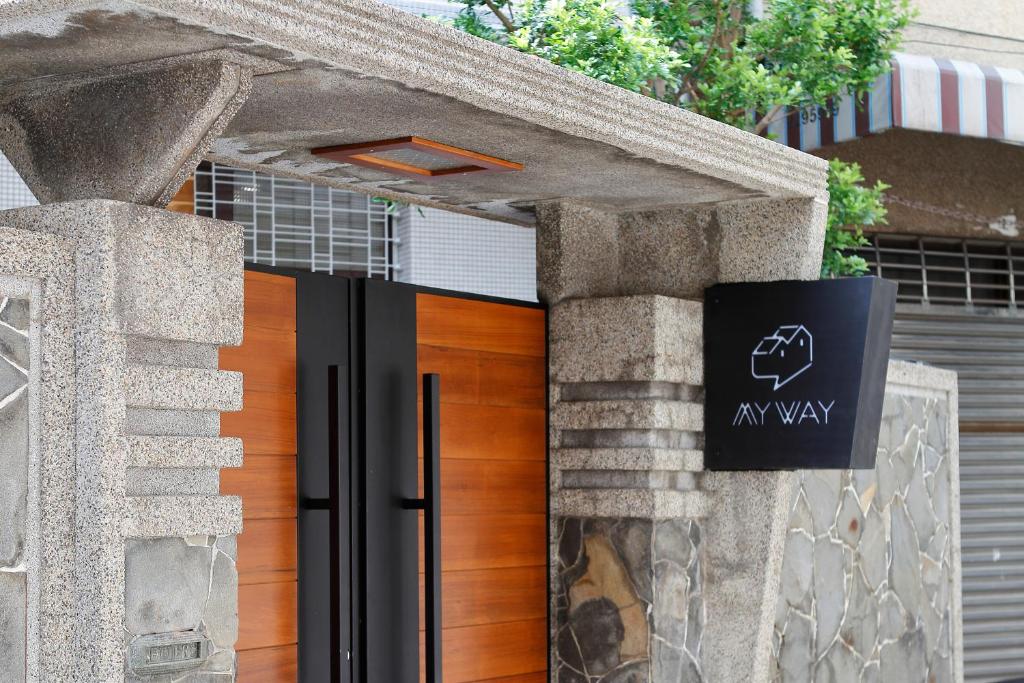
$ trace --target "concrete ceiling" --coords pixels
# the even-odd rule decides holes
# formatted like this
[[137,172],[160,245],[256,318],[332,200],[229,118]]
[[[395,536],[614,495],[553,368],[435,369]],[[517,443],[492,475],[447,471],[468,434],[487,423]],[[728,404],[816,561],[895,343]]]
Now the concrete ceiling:
[[[369,0],[157,0],[90,2],[27,0],[4,4],[0,1],[0,93],[17,83],[190,54],[223,58],[254,67],[253,93],[209,152],[212,159],[373,194],[528,225],[533,224],[533,206],[542,200],[569,199],[623,211],[721,202],[771,196],[824,196],[823,161],[693,114],[593,80]],[[314,157],[310,148],[391,138],[413,135],[524,164],[522,172],[460,175],[418,180]]]

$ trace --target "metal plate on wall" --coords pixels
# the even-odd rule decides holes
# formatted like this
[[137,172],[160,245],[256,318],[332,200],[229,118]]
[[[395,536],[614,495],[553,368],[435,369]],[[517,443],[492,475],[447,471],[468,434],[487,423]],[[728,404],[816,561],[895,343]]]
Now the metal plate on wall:
[[866,277],[823,281],[722,284],[706,289],[704,316],[705,372],[705,463],[709,470],[841,469],[874,467],[894,313],[896,285],[878,278]]

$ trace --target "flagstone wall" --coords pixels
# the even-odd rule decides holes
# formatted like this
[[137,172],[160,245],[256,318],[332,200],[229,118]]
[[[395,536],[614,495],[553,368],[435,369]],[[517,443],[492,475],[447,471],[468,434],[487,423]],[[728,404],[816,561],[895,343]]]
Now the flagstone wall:
[[888,681],[941,683],[962,680],[961,661],[959,522],[955,378],[952,373],[895,362],[891,364],[875,470],[801,471],[788,529],[773,643],[774,680],[783,683],[810,681]]
[[29,461],[29,373],[30,365],[29,316],[29,300],[0,295],[0,519],[5,520],[0,526],[0,680],[13,682],[26,680],[28,570],[27,553],[32,551],[27,545]]

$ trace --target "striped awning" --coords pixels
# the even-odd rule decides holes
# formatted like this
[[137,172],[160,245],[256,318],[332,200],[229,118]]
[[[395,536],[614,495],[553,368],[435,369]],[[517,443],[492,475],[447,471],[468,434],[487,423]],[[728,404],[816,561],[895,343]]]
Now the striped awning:
[[892,62],[893,72],[878,79],[859,108],[851,95],[822,107],[791,110],[770,125],[767,130],[778,142],[806,151],[895,128],[986,138],[1024,144],[1024,71],[945,59],[897,53]]

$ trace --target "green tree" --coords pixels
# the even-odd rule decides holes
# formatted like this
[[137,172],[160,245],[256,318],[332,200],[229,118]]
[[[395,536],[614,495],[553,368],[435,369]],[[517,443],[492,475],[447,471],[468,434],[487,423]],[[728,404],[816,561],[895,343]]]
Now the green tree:
[[[827,108],[831,99],[851,93],[859,97],[869,90],[873,81],[888,71],[891,57],[912,14],[907,0],[771,0],[769,13],[759,18],[748,11],[746,0],[631,0],[631,15],[625,18],[614,0],[454,0],[463,6],[454,24],[466,32],[530,53],[612,84],[648,95],[761,135],[774,122],[809,108]],[[845,252],[865,243],[861,226],[885,222],[884,184],[866,187],[859,167],[833,159],[829,168],[829,188],[832,193],[822,270],[823,277],[866,273],[865,261]]]
[[860,256],[846,254],[848,250],[869,244],[862,231],[863,226],[885,223],[887,210],[882,201],[883,192],[890,187],[879,180],[873,187],[864,186],[864,179],[859,164],[843,162],[837,159],[831,159],[828,178],[828,188],[830,195],[821,277],[833,277],[841,275],[862,275],[868,272],[867,262]]

